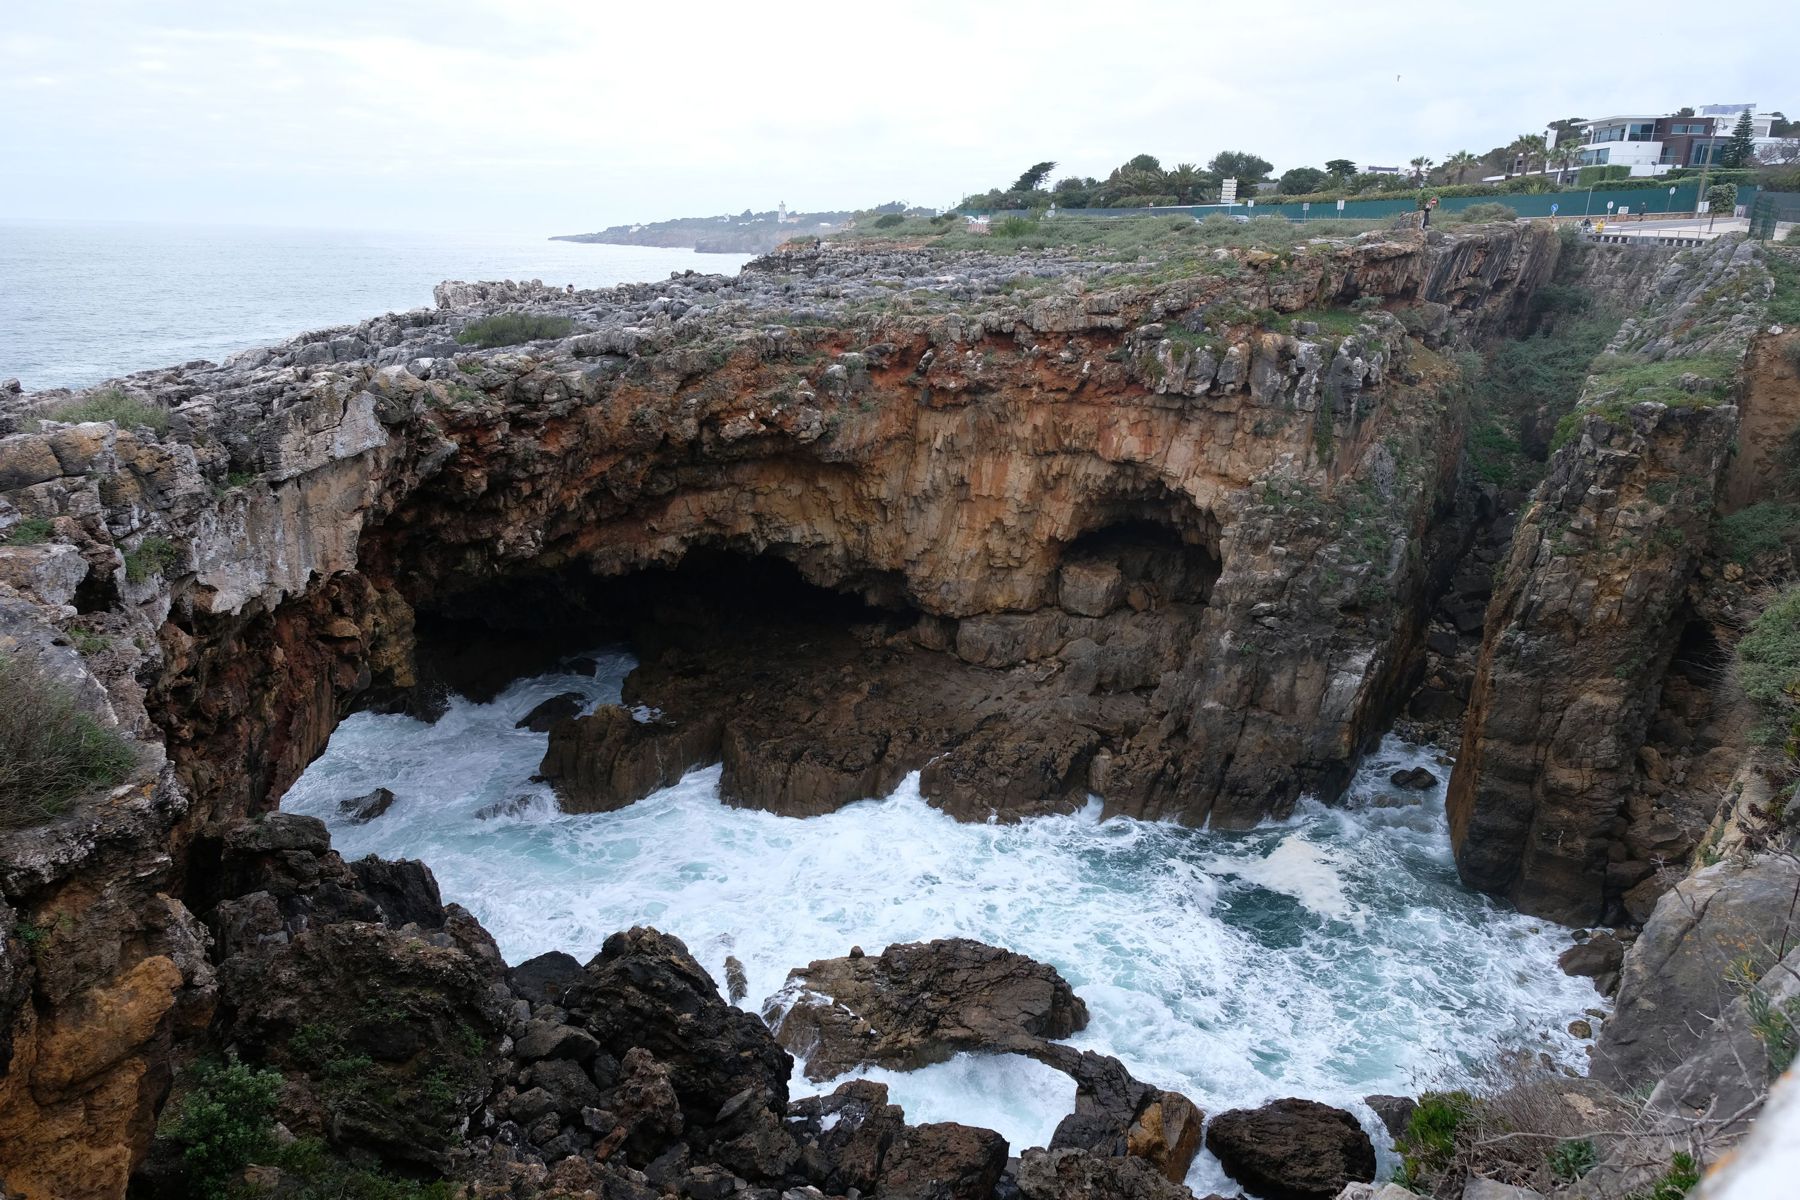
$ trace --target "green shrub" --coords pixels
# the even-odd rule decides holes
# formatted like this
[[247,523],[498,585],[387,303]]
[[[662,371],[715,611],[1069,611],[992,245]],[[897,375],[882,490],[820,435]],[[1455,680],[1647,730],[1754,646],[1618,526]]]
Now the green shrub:
[[1468,206],[1459,213],[1462,220],[1468,223],[1515,221],[1519,215],[1516,209],[1498,202],[1482,202]]
[[153,535],[144,537],[136,548],[127,551],[124,557],[127,579],[133,583],[140,583],[154,575],[161,574],[174,566],[178,559],[176,548],[168,539]]
[[1040,223],[1024,217],[1011,216],[992,224],[991,235],[1010,238],[1020,238],[1036,232]]
[[224,1200],[232,1194],[234,1179],[254,1157],[272,1150],[273,1119],[283,1077],[276,1071],[254,1069],[241,1062],[197,1062],[188,1072],[189,1090],[163,1119],[158,1134],[180,1148],[182,1160],[196,1194],[209,1200]]
[[10,653],[0,657],[0,828],[39,824],[62,811],[70,800],[89,790],[113,786],[128,776],[138,759],[131,745],[117,733],[103,726],[83,710],[68,690]]
[[167,432],[170,422],[168,412],[160,406],[131,398],[121,389],[115,387],[96,392],[82,399],[58,406],[43,414],[54,421],[75,423],[112,421],[122,428],[148,427],[159,434]]
[[429,1183],[399,1179],[377,1172],[352,1166],[333,1156],[323,1142],[315,1138],[300,1138],[273,1151],[269,1161],[284,1172],[284,1184],[291,1184],[297,1190],[282,1193],[294,1200],[449,1200],[454,1193],[449,1184],[440,1182]]
[[1552,1172],[1562,1182],[1571,1183],[1581,1178],[1594,1168],[1598,1158],[1595,1145],[1592,1140],[1584,1138],[1557,1143],[1551,1150],[1548,1157]]
[[[1792,248],[1771,248],[1764,254],[1764,263],[1772,278],[1774,286],[1768,313],[1769,319],[1787,326],[1800,325],[1800,247]],[[1790,233],[1790,242],[1796,236]]]
[[1760,613],[1736,646],[1737,675],[1746,695],[1773,728],[1765,732],[1784,736],[1800,707],[1800,585],[1783,591]]
[[902,224],[907,219],[900,213],[888,213],[880,216],[873,223],[876,228],[885,229],[890,229]]
[[486,349],[519,344],[535,340],[566,337],[573,331],[573,321],[568,317],[545,314],[523,313],[502,313],[469,322],[456,336],[457,343]]
[[1650,1187],[1637,1195],[1643,1200],[1685,1200],[1689,1192],[1698,1184],[1700,1176],[1694,1159],[1684,1151],[1672,1155],[1670,1166]]
[[1745,566],[1758,558],[1784,549],[1800,531],[1800,504],[1771,501],[1764,501],[1747,507],[1722,519],[1719,523],[1719,538],[1722,551],[1733,561]]
[[41,544],[48,540],[52,532],[52,521],[44,518],[28,518],[17,523],[8,531],[3,544],[14,546],[25,546]]
[[1458,1131],[1473,1113],[1474,1098],[1464,1091],[1428,1092],[1423,1094],[1396,1146],[1402,1157],[1402,1170],[1408,1180],[1418,1183],[1431,1179],[1446,1169],[1455,1157]]

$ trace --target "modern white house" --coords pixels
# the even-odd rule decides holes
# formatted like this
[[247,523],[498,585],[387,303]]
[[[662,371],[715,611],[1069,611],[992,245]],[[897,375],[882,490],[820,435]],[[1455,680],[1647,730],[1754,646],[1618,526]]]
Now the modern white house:
[[1757,112],[1755,103],[1704,106],[1674,115],[1640,113],[1611,116],[1583,123],[1579,165],[1627,166],[1631,176],[1656,176],[1678,167],[1696,167],[1716,164],[1742,113],[1751,113],[1752,135],[1758,150],[1789,140],[1771,137],[1774,115]]

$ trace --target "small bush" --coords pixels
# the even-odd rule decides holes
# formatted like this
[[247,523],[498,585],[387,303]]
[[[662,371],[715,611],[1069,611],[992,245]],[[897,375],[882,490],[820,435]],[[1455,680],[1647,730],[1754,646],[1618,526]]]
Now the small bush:
[[1421,1096],[1396,1147],[1402,1155],[1402,1171],[1406,1179],[1413,1181],[1402,1186],[1415,1186],[1439,1175],[1450,1166],[1456,1152],[1457,1132],[1472,1115],[1474,1100],[1466,1091],[1428,1092]]
[[1758,616],[1736,647],[1737,675],[1746,695],[1769,723],[1763,734],[1781,739],[1792,726],[1796,713],[1800,711],[1800,587],[1792,587],[1778,595]]
[[503,313],[471,321],[455,336],[458,343],[486,349],[519,344],[535,340],[566,337],[573,331],[573,322],[569,317],[531,313]]
[[873,223],[876,228],[885,229],[890,229],[903,224],[906,218],[900,213],[888,213],[880,216]]
[[1597,1165],[1598,1158],[1596,1148],[1591,1139],[1584,1138],[1561,1142],[1553,1147],[1549,1155],[1549,1164],[1554,1175],[1562,1182],[1571,1183],[1583,1177]]
[[1720,547],[1727,557],[1741,565],[1746,565],[1765,555],[1781,551],[1800,530],[1800,504],[1765,501],[1747,507],[1722,519],[1719,523]]
[[990,233],[1001,237],[1018,238],[1027,236],[1037,231],[1039,223],[1024,217],[1006,217],[993,225]]
[[52,522],[44,518],[28,518],[17,523],[7,532],[4,542],[8,546],[25,546],[41,544],[48,540],[52,531]]
[[131,583],[140,583],[154,575],[164,573],[177,562],[178,556],[175,546],[167,539],[157,536],[147,536],[142,539],[137,547],[125,553],[125,563],[127,578]]
[[68,690],[44,676],[42,672],[11,655],[0,657],[0,828],[38,824],[62,811],[69,801],[83,792],[123,782],[136,763],[136,755],[127,741],[83,711]]
[[110,388],[52,409],[43,415],[55,421],[75,423],[112,421],[122,428],[148,427],[159,434],[167,432],[170,422],[168,412],[160,406],[131,398],[121,388]]
[[188,1073],[190,1088],[164,1119],[158,1133],[181,1149],[181,1156],[196,1195],[212,1200],[223,1200],[232,1194],[234,1179],[253,1158],[272,1149],[273,1118],[283,1077],[277,1071],[256,1069],[236,1062],[197,1062]]
[[299,1138],[273,1152],[269,1159],[297,1189],[292,1194],[292,1200],[448,1200],[454,1194],[450,1184],[440,1182],[428,1183],[398,1179],[373,1171],[352,1166],[332,1156],[324,1143],[315,1138]]
[[1517,220],[1519,215],[1516,209],[1498,202],[1481,202],[1469,206],[1461,211],[1460,216],[1465,223],[1500,222]]
[[1694,1158],[1685,1152],[1678,1152],[1672,1156],[1670,1167],[1642,1194],[1643,1200],[1685,1200],[1688,1194],[1699,1182],[1700,1177]]

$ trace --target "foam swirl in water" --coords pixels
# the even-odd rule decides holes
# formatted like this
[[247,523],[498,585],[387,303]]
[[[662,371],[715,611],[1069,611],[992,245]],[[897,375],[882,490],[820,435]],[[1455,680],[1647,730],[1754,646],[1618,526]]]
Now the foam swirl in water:
[[[1505,910],[1459,885],[1451,859],[1441,791],[1396,792],[1385,781],[1396,768],[1431,764],[1428,754],[1389,740],[1363,768],[1342,808],[1304,802],[1292,820],[1232,834],[1081,813],[1008,825],[959,824],[925,804],[912,777],[895,794],[799,820],[721,806],[714,766],[615,814],[561,815],[544,786],[530,783],[546,740],[513,724],[539,701],[568,690],[614,702],[631,659],[613,652],[595,677],[556,674],[519,682],[487,706],[456,699],[435,726],[394,715],[359,714],[346,720],[282,806],[326,819],[340,852],[424,859],[446,897],[472,909],[512,962],[555,948],[588,958],[612,931],[643,923],[680,936],[717,980],[728,954],[745,964],[752,1008],[780,990],[789,968],[863,947],[961,934],[1053,963],[1087,1000],[1092,1023],[1071,1042],[1118,1056],[1141,1079],[1184,1092],[1210,1112],[1296,1094],[1366,1111],[1360,1097],[1461,1081],[1476,1062],[1521,1045],[1578,1065],[1581,1050],[1563,1026],[1598,1000],[1591,986],[1556,969],[1567,933]],[[1022,1058],[965,1058],[909,1075],[875,1070],[913,1121],[957,1120],[998,1128],[1016,1148],[1043,1143],[1074,1098],[1066,1077]],[[336,802],[380,786],[397,794],[387,815],[363,826],[347,822]],[[509,816],[478,820],[478,810],[521,796],[531,799]],[[1216,1165],[1201,1162],[1190,1182],[1213,1187]]]

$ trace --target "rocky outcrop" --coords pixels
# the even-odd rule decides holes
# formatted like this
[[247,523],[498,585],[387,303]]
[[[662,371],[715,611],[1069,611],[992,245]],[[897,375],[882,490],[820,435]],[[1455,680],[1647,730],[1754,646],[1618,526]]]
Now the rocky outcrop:
[[1786,856],[1769,856],[1747,863],[1728,861],[1698,871],[1663,896],[1624,959],[1615,1014],[1603,1025],[1595,1048],[1594,1074],[1628,1088],[1649,1084],[1701,1047],[1721,1013],[1770,969],[1785,950],[1781,944],[1800,886],[1800,866]]
[[865,1064],[906,1071],[946,1060],[960,1052],[1024,1047],[1037,1040],[1065,1038],[1087,1025],[1087,1007],[1054,969],[1018,954],[964,938],[890,946],[877,956],[858,955],[814,962],[790,973],[786,987],[770,1003],[768,1015],[778,1041],[806,1059],[807,1078],[823,1081]]
[[1648,308],[1626,321],[1586,385],[1582,403],[1566,423],[1568,438],[1521,519],[1487,613],[1484,638],[1448,800],[1459,872],[1474,887],[1506,896],[1525,910],[1578,924],[1621,914],[1624,893],[1652,876],[1658,865],[1632,853],[1661,846],[1679,852],[1678,823],[1653,803],[1632,806],[1643,747],[1687,613],[1688,587],[1704,554],[1738,423],[1736,368],[1752,338],[1769,284],[1752,248],[1730,242],[1674,260],[1659,276]]
[[1251,1192],[1268,1200],[1333,1200],[1348,1183],[1371,1181],[1375,1178],[1376,1158],[1372,1142],[1351,1113],[1312,1101],[1283,1098],[1257,1109],[1232,1110],[1216,1117],[1207,1129],[1206,1144],[1230,1175]]
[[[168,418],[130,428],[55,419],[68,394],[0,397],[0,534],[21,533],[0,571],[6,642],[55,656],[96,718],[144,742],[141,774],[41,831],[5,835],[4,901],[40,948],[0,989],[11,1066],[0,1086],[0,1172],[13,1188],[51,1169],[71,1197],[114,1195],[148,1142],[176,1043],[192,1041],[230,980],[223,1014],[277,1058],[298,1012],[255,984],[249,962],[300,989],[338,953],[375,971],[383,954],[420,954],[419,978],[445,990],[424,1026],[433,1045],[501,979],[459,917],[431,926],[433,898],[400,873],[337,864],[310,843],[263,850],[221,832],[269,808],[356,705],[434,707],[419,670],[417,615],[539,622],[566,613],[522,604],[576,579],[612,579],[663,568],[706,546],[791,563],[806,580],[909,615],[905,644],[990,689],[992,720],[895,750],[906,711],[814,761],[795,745],[718,735],[747,803],[825,805],[946,751],[923,786],[959,815],[1056,808],[1094,790],[1116,811],[1238,826],[1288,809],[1302,789],[1337,790],[1408,676],[1430,566],[1417,548],[1455,471],[1461,427],[1441,400],[1454,374],[1437,350],[1514,322],[1557,254],[1547,231],[1508,226],[1315,244],[1289,257],[1229,251],[1208,271],[1159,284],[1073,257],[801,252],[729,280],[697,276],[596,294],[484,288],[444,296],[447,307],[318,332],[230,360],[141,373],[115,386]],[[663,1085],[715,1169],[762,1175],[788,1155],[767,1047],[719,1080],[647,1047],[617,1079],[621,1144],[641,1144],[674,1122]],[[571,336],[495,351],[469,352],[455,335],[510,305],[570,318]],[[597,1136],[556,1106],[592,1096],[564,1069],[531,1067],[526,1106],[546,1140]],[[442,1161],[422,1126],[354,1118],[360,1146]],[[423,1048],[386,1064],[397,1095],[463,1093]],[[588,772],[619,795],[648,776],[627,746]],[[1347,333],[1320,334],[1307,311],[1368,300]],[[129,1013],[73,1058],[71,1029],[103,1012]],[[218,864],[281,882],[227,895],[211,879]],[[224,957],[209,959],[194,911],[216,916]],[[323,1128],[323,1070],[296,1059]],[[738,1080],[752,1095],[722,1124],[719,1088]],[[671,958],[651,975],[698,996]],[[1386,308],[1419,310],[1413,337]]]

